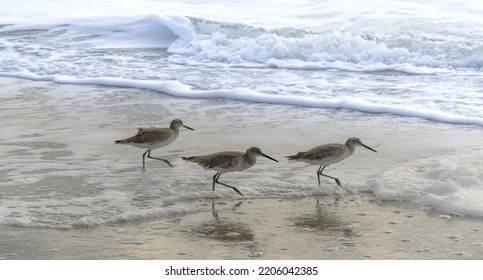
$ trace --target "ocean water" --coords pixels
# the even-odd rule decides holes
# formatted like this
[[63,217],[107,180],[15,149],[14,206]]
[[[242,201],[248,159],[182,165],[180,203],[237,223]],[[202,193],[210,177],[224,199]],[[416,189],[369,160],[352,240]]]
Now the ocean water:
[[[11,83],[2,87],[2,120],[0,140],[0,224],[39,227],[68,228],[79,226],[91,226],[199,211],[196,207],[182,205],[184,200],[227,197],[238,198],[229,190],[210,191],[211,174],[179,160],[184,153],[200,154],[226,149],[246,149],[248,145],[262,145],[265,152],[278,158],[328,141],[343,142],[347,137],[360,136],[366,144],[380,151],[377,162],[363,151],[357,150],[353,163],[340,166],[358,171],[344,176],[345,191],[330,185],[317,188],[313,168],[284,163],[275,169],[262,159],[250,172],[228,175],[248,197],[300,197],[345,192],[370,192],[380,201],[402,201],[444,213],[483,218],[483,149],[481,145],[483,121],[483,4],[475,1],[253,1],[65,1],[0,1],[0,76]],[[114,146],[111,141],[135,134],[135,126],[166,126],[174,117],[180,117],[197,132],[182,131],[179,140],[166,151],[177,166],[173,170],[151,162],[145,172],[140,170],[141,151],[135,148]],[[36,81],[37,88],[23,87],[20,94],[14,91],[23,84],[17,80]],[[389,154],[389,150],[398,147],[401,151]],[[317,127],[331,128],[314,133]]]

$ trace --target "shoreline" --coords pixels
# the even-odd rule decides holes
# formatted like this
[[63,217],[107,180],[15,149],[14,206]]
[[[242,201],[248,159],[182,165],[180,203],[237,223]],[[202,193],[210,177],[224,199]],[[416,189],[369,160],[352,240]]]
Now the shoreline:
[[481,238],[481,219],[440,215],[432,211],[425,211],[404,203],[374,201],[371,195],[366,193],[358,193],[339,196],[333,195],[295,199],[268,199],[264,198],[226,201],[220,200],[202,200],[182,202],[200,208],[199,212],[91,227],[74,228],[66,230],[1,226],[0,245],[2,252],[0,259],[47,260],[95,260],[110,259],[170,260],[224,259],[267,260],[271,259],[288,260],[392,260],[445,260],[482,259],[483,238]]
[[[468,149],[474,149],[483,137],[477,129],[383,115],[369,115],[343,110],[321,110],[254,103],[241,104],[225,100],[202,100],[180,99],[148,91],[109,87],[60,85],[53,83],[0,78],[4,83],[0,88],[3,93],[0,114],[5,121],[0,139],[0,154],[10,164],[0,166],[0,259],[321,259],[483,259],[481,231],[482,219],[462,217],[432,210],[423,211],[420,206],[406,202],[379,202],[373,195],[377,179],[386,179],[385,186],[405,186],[407,173],[424,182],[434,177],[408,172],[416,169],[433,168],[467,182],[478,181],[480,161],[474,154],[470,159],[461,155]],[[330,180],[317,187],[316,166],[285,162],[278,164],[260,159],[254,167],[240,173],[230,173],[225,180],[236,185],[248,197],[241,199],[230,189],[220,188],[211,192],[212,173],[182,161],[179,157],[226,150],[242,150],[255,145],[274,158],[282,159],[285,155],[323,143],[342,141],[353,136],[360,137],[364,143],[378,150],[377,156],[360,148],[348,159],[330,168],[332,175],[341,178],[345,189],[338,189]],[[137,126],[165,126],[171,119],[181,117],[195,132],[182,131],[175,143],[154,153],[168,157],[176,167],[169,168],[155,161],[147,161],[147,170],[141,170],[141,150],[133,147],[118,147],[112,141],[134,133]],[[475,171],[460,178],[452,168],[454,161]],[[459,191],[447,186],[442,191]]]

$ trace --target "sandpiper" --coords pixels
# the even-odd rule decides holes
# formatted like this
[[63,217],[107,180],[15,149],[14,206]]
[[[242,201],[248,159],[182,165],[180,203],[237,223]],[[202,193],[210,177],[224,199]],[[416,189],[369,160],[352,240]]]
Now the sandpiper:
[[377,151],[363,144],[359,138],[353,137],[347,140],[345,144],[326,144],[315,147],[307,151],[303,152],[299,152],[295,155],[287,156],[289,160],[301,161],[313,165],[320,165],[320,166],[317,172],[318,183],[320,187],[320,175],[330,178],[335,180],[338,185],[341,186],[340,180],[339,179],[322,173],[324,169],[332,164],[339,162],[352,155],[354,151],[356,146],[361,146],[366,148],[372,151],[377,152]]
[[277,162],[279,161],[263,153],[260,148],[252,147],[243,152],[230,151],[226,151],[200,156],[182,157],[184,160],[196,163],[205,169],[213,170],[218,172],[213,177],[213,192],[215,188],[216,183],[233,189],[234,191],[243,196],[243,194],[235,187],[226,184],[218,181],[222,173],[237,171],[242,171],[249,168],[255,164],[258,156],[262,156],[274,161]]
[[124,139],[115,141],[116,144],[125,144],[132,145],[136,147],[147,149],[142,155],[143,161],[143,169],[145,169],[145,159],[146,153],[148,158],[164,161],[166,163],[170,166],[173,167],[173,166],[168,160],[149,156],[151,152],[154,149],[166,146],[173,142],[179,134],[179,128],[184,127],[188,129],[195,130],[183,124],[183,122],[179,119],[174,119],[171,123],[169,128],[156,128],[152,127],[148,128],[138,128],[138,133],[131,137]]

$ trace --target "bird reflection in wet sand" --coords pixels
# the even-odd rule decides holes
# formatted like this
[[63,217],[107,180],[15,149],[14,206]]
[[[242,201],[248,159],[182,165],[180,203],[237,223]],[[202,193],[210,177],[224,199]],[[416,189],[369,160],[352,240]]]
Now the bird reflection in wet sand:
[[[344,238],[351,238],[354,234],[353,230],[350,228],[350,224],[346,223],[336,217],[338,216],[334,215],[335,214],[324,209],[318,199],[317,199],[314,213],[306,213],[292,219],[295,226],[305,230],[321,231],[329,235],[339,235],[342,231]],[[335,198],[334,204],[338,203],[339,198]]]
[[[211,212],[213,219],[209,220],[198,225],[192,230],[200,235],[200,236],[212,239],[223,241],[254,241],[254,235],[252,231],[247,224],[236,222],[230,221],[229,219],[221,218],[218,214],[220,210],[215,210],[215,202],[212,202],[212,208]],[[242,201],[233,206],[232,210],[234,210],[242,205]]]

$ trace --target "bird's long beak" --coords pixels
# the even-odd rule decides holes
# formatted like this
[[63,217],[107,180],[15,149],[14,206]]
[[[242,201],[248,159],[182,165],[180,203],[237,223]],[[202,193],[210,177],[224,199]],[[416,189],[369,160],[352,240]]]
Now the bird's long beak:
[[183,124],[183,128],[184,127],[190,130],[194,131],[194,129]]
[[279,161],[267,155],[262,153],[261,155],[273,161],[278,162],[279,162]]
[[364,144],[361,143],[362,146],[372,151],[377,153],[377,151]]

